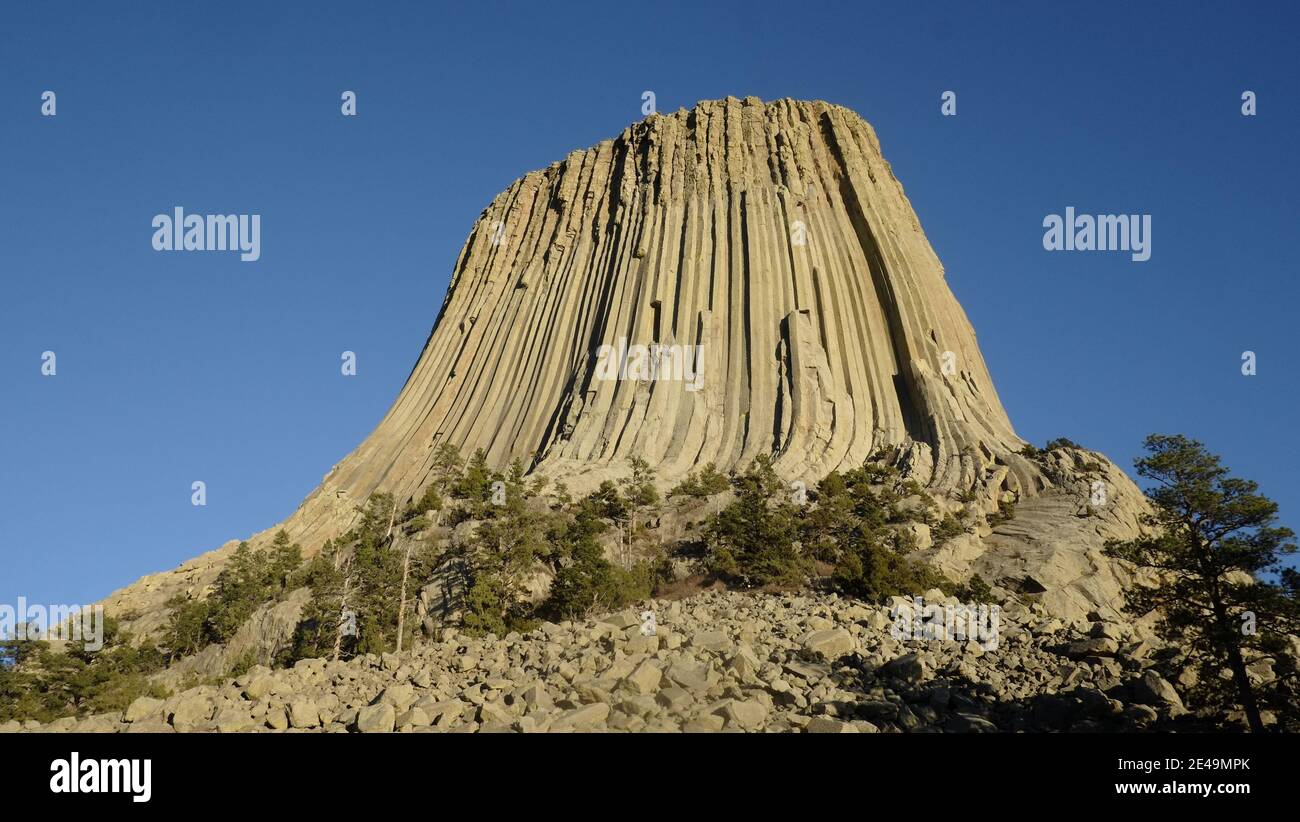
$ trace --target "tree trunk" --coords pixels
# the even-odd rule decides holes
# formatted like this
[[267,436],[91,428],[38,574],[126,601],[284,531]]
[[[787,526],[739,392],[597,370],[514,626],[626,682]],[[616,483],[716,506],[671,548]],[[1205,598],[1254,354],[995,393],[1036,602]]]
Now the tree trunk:
[[1262,721],[1244,661],[1238,647],[1234,644],[1230,649],[1230,666],[1232,670],[1234,682],[1237,688],[1250,728],[1253,733],[1262,733],[1266,731]]
[[401,653],[403,644],[405,611],[406,607],[409,566],[411,549],[409,539],[404,554],[403,568],[397,628],[396,653]]
[[396,501],[394,499],[390,509],[390,520],[385,537],[386,542],[391,539],[396,511]]
[[1250,728],[1253,733],[1262,733],[1266,730],[1262,721],[1239,644],[1236,640],[1237,632],[1216,594],[1212,599],[1216,620],[1216,630],[1223,639],[1235,687]]
[[333,648],[332,660],[337,662],[341,652],[341,645],[344,627],[346,620],[347,602],[350,586],[351,577],[349,564],[349,571],[344,580],[344,584],[341,597],[339,619],[336,628],[336,635]]
[[1200,571],[1208,583],[1210,603],[1214,618],[1212,645],[1217,640],[1223,643],[1221,650],[1226,653],[1239,699],[1252,733],[1261,733],[1265,731],[1241,651],[1240,639],[1241,635],[1237,627],[1230,618],[1223,603],[1219,586],[1220,571],[1212,562],[1209,547],[1196,531],[1194,525],[1189,523]]

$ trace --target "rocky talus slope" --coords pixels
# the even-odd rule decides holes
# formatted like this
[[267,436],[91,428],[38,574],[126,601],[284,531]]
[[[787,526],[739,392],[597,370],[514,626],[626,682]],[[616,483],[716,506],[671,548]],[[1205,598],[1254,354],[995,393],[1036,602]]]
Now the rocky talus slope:
[[[455,634],[405,653],[337,662],[309,659],[277,672],[259,667],[223,685],[193,687],[165,700],[140,698],[123,713],[57,721],[47,726],[10,724],[0,729],[148,732],[273,731],[374,732],[598,731],[945,732],[1132,730],[1174,727],[1194,721],[1182,705],[1178,684],[1159,674],[1160,643],[1134,637],[1127,625],[1101,620],[1069,627],[1037,605],[1010,604],[1001,614],[995,648],[951,638],[896,640],[891,634],[891,611],[824,594],[780,595],[705,592],[687,600],[661,601],[592,621],[544,625],[525,635],[478,639]],[[656,614],[655,635],[643,634],[642,610]],[[1262,680],[1272,676],[1267,660],[1252,666],[1251,675]]]

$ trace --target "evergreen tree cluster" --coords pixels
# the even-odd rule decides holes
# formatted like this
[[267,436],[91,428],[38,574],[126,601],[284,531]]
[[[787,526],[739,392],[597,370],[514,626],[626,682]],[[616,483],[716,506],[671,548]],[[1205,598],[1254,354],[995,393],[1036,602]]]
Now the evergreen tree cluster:
[[214,643],[227,643],[257,608],[281,597],[294,587],[293,578],[302,562],[301,548],[291,542],[287,533],[281,529],[275,536],[269,550],[252,550],[246,541],[241,543],[217,578],[214,589],[210,595],[200,599],[191,599],[181,594],[168,601],[169,619],[163,643],[170,658],[176,658],[191,655]]
[[[463,461],[455,448],[444,444],[435,453],[432,482],[398,514],[392,498],[381,494],[368,501],[355,528],[328,543],[305,567],[297,579],[313,591],[284,663],[307,657],[349,658],[358,654],[388,652],[413,639],[418,593],[440,569],[453,568],[456,572],[442,577],[461,581],[454,594],[463,630],[479,635],[528,630],[540,620],[578,618],[599,610],[611,610],[650,596],[663,571],[660,549],[649,526],[660,502],[650,467],[644,460],[633,459],[631,476],[622,483],[607,482],[576,503],[561,484],[550,497],[543,497],[544,483],[525,478],[526,469],[518,459],[503,472],[492,469],[481,449]],[[615,561],[608,560],[601,536],[616,530]],[[551,580],[548,594],[539,600],[534,593],[548,576]],[[468,531],[454,527],[468,522]]]
[[37,640],[0,640],[0,721],[34,719],[45,723],[63,716],[74,716],[123,710],[139,696],[165,696],[166,692],[149,680],[150,675],[162,669],[166,657],[151,641],[136,642],[115,618],[105,614],[103,645],[96,651],[88,650],[86,640],[70,641],[63,650],[54,650],[48,642]]
[[[359,509],[359,522],[345,534],[328,541],[295,577],[295,583],[308,586],[312,594],[295,631],[292,646],[283,662],[304,658],[349,658],[359,654],[387,652],[396,647],[399,620],[407,632],[409,628],[401,617],[400,598],[403,576],[421,578],[433,560],[426,544],[403,534],[397,523],[395,502],[391,494],[376,494]],[[399,538],[413,543],[410,555],[402,549]],[[408,508],[408,513],[413,517],[424,514]]]
[[833,472],[820,481],[805,503],[777,477],[769,457],[759,456],[747,470],[731,477],[735,499],[712,519],[705,530],[706,564],[714,574],[742,587],[799,587],[820,576],[840,591],[877,603],[892,595],[912,595],[931,588],[952,589],[950,581],[910,557],[909,532],[897,526],[917,521],[938,527],[942,521],[937,518],[935,504],[914,481],[900,479],[895,468],[876,462],[843,473]]

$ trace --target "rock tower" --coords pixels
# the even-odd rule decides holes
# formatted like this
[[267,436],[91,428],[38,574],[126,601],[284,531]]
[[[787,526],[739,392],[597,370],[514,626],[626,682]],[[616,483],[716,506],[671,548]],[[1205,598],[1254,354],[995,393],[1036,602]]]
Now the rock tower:
[[[1000,503],[1019,500],[1017,521],[931,550],[928,559],[955,579],[981,573],[1042,596],[1055,612],[1074,618],[1098,609],[1112,613],[1127,574],[1100,554],[1104,539],[1132,537],[1145,502],[1130,480],[1101,455],[1072,449],[1030,460],[1000,404],[970,323],[945,282],[944,271],[869,125],[849,109],[827,103],[727,98],[637,122],[618,136],[520,178],[482,211],[456,261],[444,304],[406,384],[374,432],[331,471],[284,525],[309,553],[354,523],[358,505],[374,492],[392,492],[401,505],[428,485],[438,444],[453,443],[466,456],[481,448],[498,469],[517,457],[535,474],[563,480],[575,494],[627,473],[631,456],[645,457],[666,487],[707,462],[726,472],[767,453],[784,478],[813,484],[832,470],[859,467],[869,456],[892,461],[934,494],[996,512]],[[135,607],[212,579],[232,544],[119,592],[107,602]],[[1087,501],[1100,482],[1108,502],[1094,511]]]
[[779,473],[815,481],[833,469],[854,467],[881,450],[902,458],[922,481],[948,490],[972,488],[999,465],[1018,489],[1015,454],[1022,446],[1001,406],[971,328],[871,127],[849,109],[825,103],[728,98],[641,121],[607,141],[519,179],[480,214],[458,259],[440,316],[402,392],[375,432],[326,479],[324,488],[357,498],[381,488],[406,497],[427,482],[434,446],[446,440],[467,454],[482,447],[494,465],[519,457],[534,469],[581,487],[622,470],[631,455],[645,456],[666,483],[709,461],[725,471],[772,453]]

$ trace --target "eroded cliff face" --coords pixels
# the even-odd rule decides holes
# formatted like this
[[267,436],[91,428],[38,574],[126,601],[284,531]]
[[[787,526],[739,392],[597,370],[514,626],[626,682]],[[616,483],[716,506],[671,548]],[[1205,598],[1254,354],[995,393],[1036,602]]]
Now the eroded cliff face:
[[[1001,536],[976,534],[976,544],[934,559],[959,576],[979,567],[1032,575],[1032,556],[1054,569],[1056,598],[1072,614],[1115,601],[1122,576],[1098,554],[1103,539],[1135,534],[1142,497],[1121,472],[1113,471],[1110,513],[1081,527],[1068,521],[1088,472],[1050,472],[1026,457],[996,394],[970,324],[945,282],[944,272],[869,125],[851,111],[828,103],[727,98],[635,123],[616,137],[521,178],[483,210],[457,260],[444,305],[421,355],[398,398],[373,433],[335,468],[284,525],[309,553],[352,524],[356,506],[378,490],[409,500],[427,485],[437,444],[452,442],[466,455],[482,448],[497,468],[518,457],[535,473],[563,480],[578,494],[626,473],[630,456],[644,456],[667,486],[709,461],[725,472],[770,453],[783,477],[812,484],[832,470],[854,468],[874,454],[893,461],[937,495],[995,509],[1000,500],[1052,497],[1033,527]],[[151,598],[209,579],[233,543],[153,583]]]

